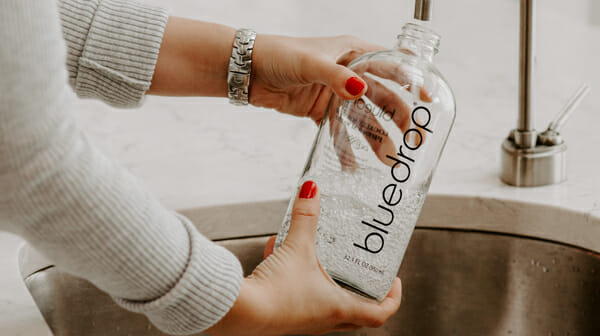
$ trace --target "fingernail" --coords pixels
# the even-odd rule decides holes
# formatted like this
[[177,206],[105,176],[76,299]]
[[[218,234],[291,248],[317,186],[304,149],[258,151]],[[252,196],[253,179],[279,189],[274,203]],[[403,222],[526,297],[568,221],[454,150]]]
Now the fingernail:
[[356,77],[352,77],[347,80],[345,87],[346,91],[352,95],[353,96],[355,96],[362,92],[365,87],[365,84],[360,78]]
[[316,183],[310,180],[305,182],[302,186],[299,194],[299,198],[306,199],[312,199],[316,195],[317,187]]

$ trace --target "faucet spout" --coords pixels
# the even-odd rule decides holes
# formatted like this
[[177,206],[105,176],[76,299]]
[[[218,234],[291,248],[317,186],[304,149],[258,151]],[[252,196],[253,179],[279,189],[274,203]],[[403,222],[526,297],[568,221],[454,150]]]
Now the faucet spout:
[[566,180],[566,155],[567,147],[559,133],[561,127],[580,101],[590,89],[584,86],[546,131],[538,134],[534,127],[534,90],[535,32],[535,0],[520,0],[520,51],[519,74],[519,113],[517,127],[511,131],[508,137],[502,144],[501,164],[502,168],[501,179],[507,184],[519,187],[531,187],[555,184]]
[[415,0],[415,12],[414,17],[415,19],[423,21],[427,21],[431,20],[432,15],[432,11],[431,0]]
[[536,146],[537,135],[534,125],[534,85],[533,80],[534,76],[535,46],[535,0],[521,0],[520,15],[520,59],[519,82],[519,109],[518,124],[515,133],[515,143],[518,148],[532,148]]

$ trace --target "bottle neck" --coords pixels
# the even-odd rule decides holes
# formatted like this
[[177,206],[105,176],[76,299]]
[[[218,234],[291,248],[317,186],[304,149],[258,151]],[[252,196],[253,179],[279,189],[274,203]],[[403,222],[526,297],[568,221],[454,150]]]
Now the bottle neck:
[[396,48],[414,55],[420,58],[427,60],[428,62],[432,62],[434,54],[437,54],[440,42],[440,36],[430,29],[421,25],[413,23],[408,23],[403,27],[401,32],[397,37],[397,43]]

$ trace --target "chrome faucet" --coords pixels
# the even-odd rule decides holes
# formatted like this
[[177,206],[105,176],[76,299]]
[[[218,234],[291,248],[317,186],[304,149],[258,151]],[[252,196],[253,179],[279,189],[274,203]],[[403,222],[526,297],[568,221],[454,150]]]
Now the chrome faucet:
[[[538,133],[534,127],[534,86],[533,79],[535,56],[535,0],[520,0],[520,53],[519,76],[519,105],[518,124],[516,129],[512,130],[502,145],[501,164],[501,180],[507,184],[522,187],[530,187],[547,185],[559,183],[566,180],[566,153],[567,147],[559,132],[570,116],[590,90],[586,84],[582,85],[573,97],[544,132]],[[415,19],[426,21],[430,20],[432,15],[432,0],[415,0]]]
[[415,0],[415,12],[414,17],[415,19],[423,21],[427,21],[431,20],[432,12],[431,0]]
[[543,186],[562,182],[567,179],[566,156],[567,147],[559,132],[562,127],[581,101],[589,93],[590,88],[584,84],[548,127],[546,131],[539,133],[534,129],[534,87],[533,79],[535,55],[535,0],[521,0],[520,7],[520,50],[519,81],[519,110],[518,125],[516,129],[512,130],[502,145],[501,162],[501,180],[510,185],[526,187]]

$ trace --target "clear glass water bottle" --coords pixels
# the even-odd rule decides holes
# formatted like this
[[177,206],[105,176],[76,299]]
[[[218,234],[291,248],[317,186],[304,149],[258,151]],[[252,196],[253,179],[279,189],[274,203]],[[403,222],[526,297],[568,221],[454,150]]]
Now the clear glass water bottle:
[[[346,101],[333,94],[298,185],[309,179],[317,182],[321,193],[321,205],[317,236],[317,253],[323,269],[340,285],[370,298],[381,300],[387,295],[396,276],[426,196],[434,172],[455,118],[455,101],[451,88],[432,63],[433,56],[438,52],[440,37],[429,28],[410,22],[403,27],[394,49],[364,54],[348,65],[369,85],[365,96],[353,101]],[[283,243],[290,224],[292,201],[289,206],[276,242],[276,247]]]

